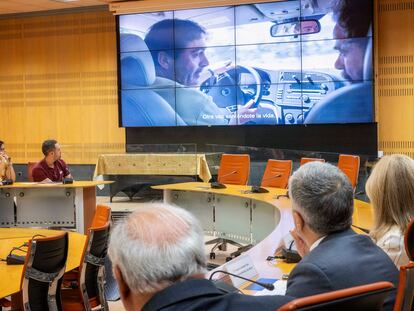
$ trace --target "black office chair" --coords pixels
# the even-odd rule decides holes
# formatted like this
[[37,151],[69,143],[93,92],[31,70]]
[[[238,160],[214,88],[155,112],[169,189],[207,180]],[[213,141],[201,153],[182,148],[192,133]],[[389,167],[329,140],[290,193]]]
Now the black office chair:
[[23,310],[28,311],[62,311],[60,295],[60,290],[62,279],[64,273],[68,250],[68,233],[64,232],[56,236],[32,239],[29,243],[28,251],[22,275],[21,290],[22,296]]
[[[104,287],[105,285],[105,260],[107,253],[107,247],[109,239],[109,221],[101,227],[93,227],[88,229],[88,235],[80,265],[79,272],[72,272],[68,275],[76,276],[72,283],[72,288],[66,288],[62,289],[62,299],[63,309],[68,311],[87,310],[108,310],[108,305],[106,300]],[[65,281],[71,281],[65,275]]]
[[376,311],[382,310],[383,303],[390,291],[394,288],[392,283],[388,282],[378,282],[365,285],[348,288],[301,298],[296,299],[280,307],[277,311],[287,311],[294,310],[303,311],[307,310],[330,311],[346,311],[353,310]]

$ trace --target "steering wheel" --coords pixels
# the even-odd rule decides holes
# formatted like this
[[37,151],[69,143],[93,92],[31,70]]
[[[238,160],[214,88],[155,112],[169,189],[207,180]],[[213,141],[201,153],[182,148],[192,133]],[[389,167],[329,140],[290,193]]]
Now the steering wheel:
[[[202,83],[200,87],[201,91],[211,96],[218,107],[223,108],[238,105],[244,105],[251,100],[253,101],[251,108],[256,108],[260,103],[262,95],[262,90],[261,77],[255,69],[251,67],[238,65],[238,66],[216,76],[211,77]],[[248,83],[249,86],[254,86],[254,88],[249,90],[249,92],[243,91],[243,85],[240,85],[240,77],[243,72],[247,74],[254,79]]]

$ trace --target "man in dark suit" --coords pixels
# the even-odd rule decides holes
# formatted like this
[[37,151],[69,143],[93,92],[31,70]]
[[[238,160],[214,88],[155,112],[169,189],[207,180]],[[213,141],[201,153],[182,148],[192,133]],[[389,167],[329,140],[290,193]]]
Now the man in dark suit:
[[149,204],[138,209],[124,222],[115,227],[111,234],[109,253],[114,268],[114,273],[119,286],[122,301],[127,311],[135,310],[152,311],[161,310],[165,311],[238,310],[263,310],[273,311],[292,299],[284,296],[253,297],[234,293],[226,293],[217,288],[213,282],[204,278],[206,261],[203,232],[197,220],[188,212],[179,208],[162,204]]
[[[292,234],[302,259],[291,273],[287,285],[287,296],[301,297],[381,281],[391,281],[396,287],[398,282],[398,271],[388,255],[373,243],[369,236],[356,234],[351,228],[353,209],[353,189],[346,175],[336,167],[327,163],[312,162],[303,166],[292,175],[289,184],[289,193],[292,200],[292,208],[295,227]],[[388,297],[384,304],[384,310],[392,310],[395,299],[395,289]]]

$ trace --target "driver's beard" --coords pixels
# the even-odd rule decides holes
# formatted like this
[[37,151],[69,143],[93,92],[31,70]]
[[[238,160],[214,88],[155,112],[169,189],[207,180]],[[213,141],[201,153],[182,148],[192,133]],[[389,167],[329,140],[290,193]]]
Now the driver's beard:
[[342,78],[346,79],[344,80],[351,82],[349,83],[353,83],[354,82],[350,75],[348,75],[348,73],[344,70],[342,70],[341,74]]
[[[195,77],[197,73],[195,72],[196,73],[192,73],[180,76],[176,76],[176,82],[177,82],[185,86],[192,87],[197,86],[198,84],[198,77],[196,80]],[[199,73],[198,76],[199,78]]]

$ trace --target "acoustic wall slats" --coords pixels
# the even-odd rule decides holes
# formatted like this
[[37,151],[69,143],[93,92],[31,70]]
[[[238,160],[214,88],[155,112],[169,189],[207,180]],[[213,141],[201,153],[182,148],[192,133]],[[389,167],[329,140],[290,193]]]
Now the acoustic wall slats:
[[[0,139],[7,141],[9,151],[15,162],[25,162],[41,158],[40,144],[45,138],[55,137],[62,143],[65,159],[72,163],[94,163],[99,153],[124,151],[125,132],[118,127],[115,18],[108,12],[96,12],[7,19],[0,20],[0,116],[1,120]],[[386,153],[401,152],[413,156],[414,128],[414,17],[414,0],[376,0],[375,54],[376,58],[376,118],[379,124],[379,147]],[[164,1],[142,1],[142,10],[152,6],[160,9],[173,3]],[[187,0],[179,5],[204,6],[206,1],[189,5]],[[222,1],[223,6],[233,1]],[[215,3],[211,0],[210,5],[220,5]]]
[[379,147],[385,154],[402,153],[414,157],[414,37],[413,33],[414,27],[414,0],[378,0],[377,39],[377,64],[378,64],[376,81],[377,91],[377,118],[379,126]]
[[42,158],[40,146],[44,139],[55,138],[61,143],[64,157],[69,163],[88,164],[95,163],[98,154],[124,152],[125,132],[118,127],[117,78],[115,17],[110,12],[89,12],[68,14],[17,18],[0,20],[0,113],[2,124],[0,131],[0,139],[7,141],[7,148],[14,161],[24,163]]

